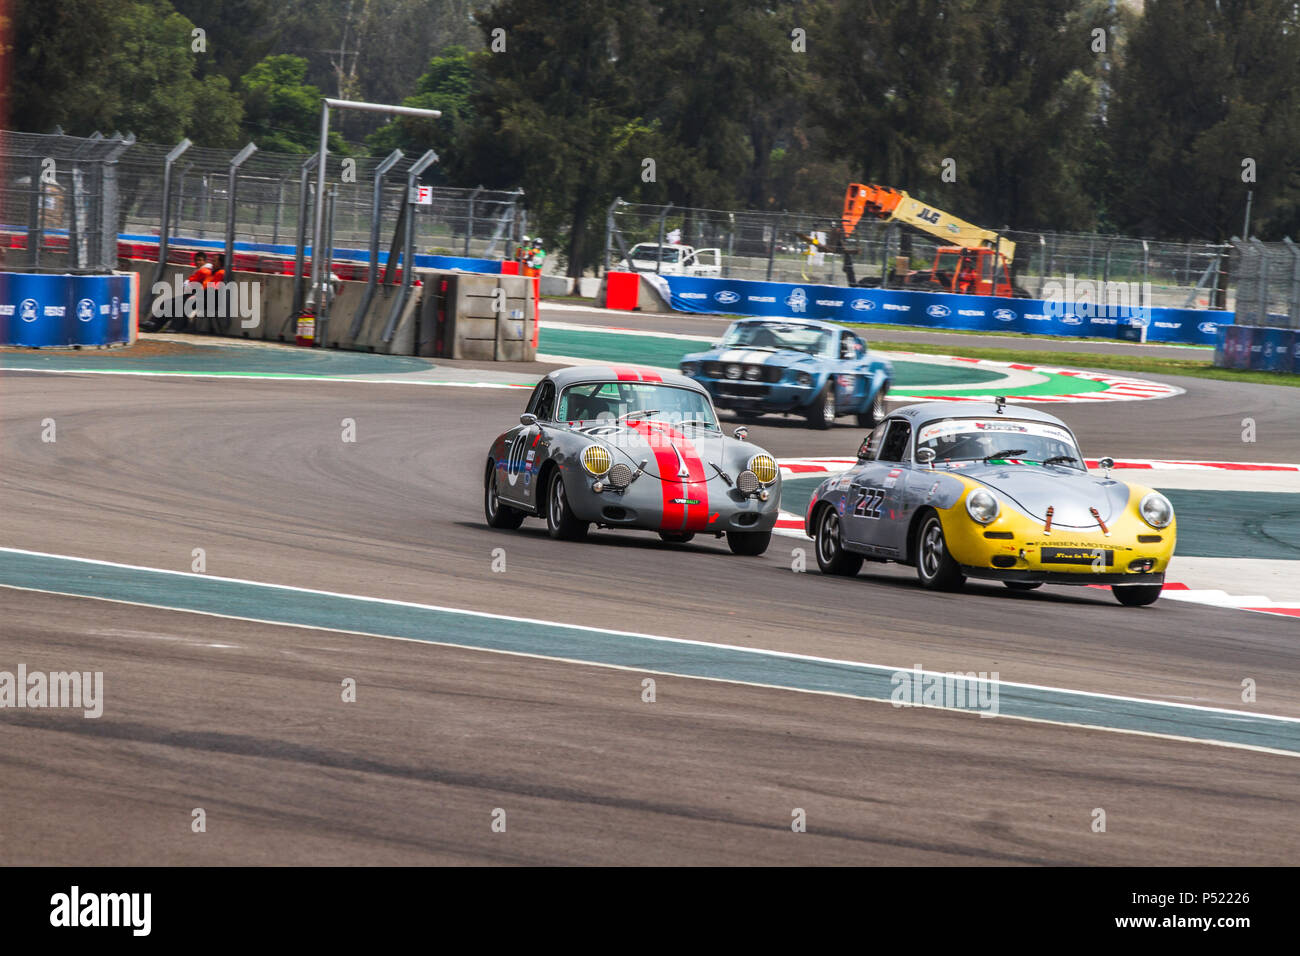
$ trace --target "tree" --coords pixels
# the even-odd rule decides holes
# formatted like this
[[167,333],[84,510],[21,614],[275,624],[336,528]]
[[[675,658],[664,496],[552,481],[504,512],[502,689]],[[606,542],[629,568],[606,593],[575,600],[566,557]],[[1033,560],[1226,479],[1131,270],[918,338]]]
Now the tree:
[[[267,57],[252,67],[242,78],[240,85],[245,101],[244,131],[261,149],[284,152],[312,152],[318,149],[322,95],[318,88],[305,82],[307,63],[302,57],[281,54]],[[341,136],[332,130],[329,143],[331,151],[346,153],[348,149]]]
[[401,104],[410,107],[441,110],[443,116],[435,121],[397,115],[366,139],[368,147],[377,156],[386,155],[396,148],[418,155],[428,149],[435,149],[441,160],[430,172],[434,180],[469,185],[474,176],[474,171],[462,146],[476,117],[472,99],[475,89],[475,73],[470,55],[462,46],[452,46],[430,61],[429,68],[417,81],[414,94],[405,98]]
[[[1284,0],[1259,0],[1249,3],[1220,3],[1213,0],[1147,0],[1144,15],[1134,29],[1107,120],[1107,136],[1114,160],[1107,182],[1115,198],[1113,216],[1120,226],[1155,236],[1223,240],[1241,231],[1247,191],[1254,191],[1254,232],[1271,237],[1300,226],[1300,27],[1296,4]],[[1257,182],[1243,182],[1250,160]]]

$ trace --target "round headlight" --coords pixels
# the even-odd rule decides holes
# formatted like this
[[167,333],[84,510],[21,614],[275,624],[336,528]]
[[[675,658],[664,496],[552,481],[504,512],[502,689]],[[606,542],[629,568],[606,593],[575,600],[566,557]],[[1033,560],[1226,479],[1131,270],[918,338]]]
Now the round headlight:
[[684,362],[680,364],[680,370],[682,374],[691,377],[695,376],[698,371],[698,367],[696,363],[690,362]]
[[736,487],[743,494],[749,495],[758,491],[761,484],[757,475],[753,471],[746,470],[739,473],[736,479]]
[[998,515],[1000,508],[997,498],[989,492],[983,489],[977,489],[968,494],[966,501],[966,508],[971,517],[980,524],[987,524],[993,521]]
[[608,472],[608,481],[611,487],[618,489],[626,488],[631,482],[633,474],[631,468],[624,463],[620,462],[613,465]]
[[799,385],[808,386],[812,384],[813,378],[811,374],[807,372],[801,371],[796,374],[796,381]]
[[1174,517],[1172,505],[1166,497],[1155,492],[1146,495],[1139,504],[1139,511],[1144,521],[1154,528],[1163,529],[1171,523]]
[[752,472],[762,484],[770,484],[775,481],[779,473],[777,464],[773,458],[765,454],[759,454],[752,457],[747,464],[747,469]]
[[744,375],[747,380],[758,380],[762,373],[761,367],[756,365],[748,365],[744,371]]
[[588,446],[582,453],[581,460],[584,468],[593,476],[600,477],[610,470],[611,464],[611,457],[609,451],[602,446],[593,444]]
[[735,364],[731,364],[726,367],[725,374],[728,379],[738,379],[741,374],[741,369],[739,365]]

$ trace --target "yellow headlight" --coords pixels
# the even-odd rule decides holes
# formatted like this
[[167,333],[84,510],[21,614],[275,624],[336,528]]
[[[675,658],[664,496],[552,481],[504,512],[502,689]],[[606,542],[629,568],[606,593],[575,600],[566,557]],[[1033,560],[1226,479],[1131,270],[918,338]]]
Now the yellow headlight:
[[779,472],[777,464],[773,458],[763,453],[752,457],[748,463],[748,470],[752,471],[762,484],[770,484],[776,480]]
[[611,457],[609,451],[602,446],[593,444],[584,449],[581,458],[584,468],[592,475],[598,477],[604,475],[611,467]]

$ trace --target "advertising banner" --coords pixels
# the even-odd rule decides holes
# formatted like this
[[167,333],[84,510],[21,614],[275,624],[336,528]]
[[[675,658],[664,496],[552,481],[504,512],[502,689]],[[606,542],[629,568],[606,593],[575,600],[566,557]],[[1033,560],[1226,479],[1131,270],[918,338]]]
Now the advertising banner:
[[0,273],[0,344],[33,347],[101,346],[129,342],[132,334],[131,277],[123,275],[76,276],[26,273]]
[[1110,301],[1019,299],[907,290],[888,290],[668,275],[662,277],[669,290],[669,303],[676,311],[817,319],[844,322],[887,323],[939,329],[1118,338],[1122,329],[1145,326],[1146,341],[1215,346],[1219,327],[1233,323],[1232,312],[1167,308],[1139,308],[1136,294],[1129,296],[1126,288],[1119,304]]

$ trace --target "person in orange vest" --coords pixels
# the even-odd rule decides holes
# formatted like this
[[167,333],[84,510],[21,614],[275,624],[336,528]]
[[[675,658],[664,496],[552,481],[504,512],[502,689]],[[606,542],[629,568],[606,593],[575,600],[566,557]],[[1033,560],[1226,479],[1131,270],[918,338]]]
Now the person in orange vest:
[[224,254],[218,254],[215,256],[214,269],[202,283],[205,288],[211,285],[222,283],[225,279],[225,258]]

